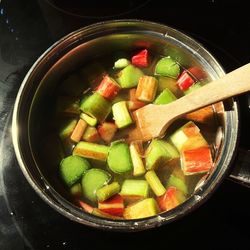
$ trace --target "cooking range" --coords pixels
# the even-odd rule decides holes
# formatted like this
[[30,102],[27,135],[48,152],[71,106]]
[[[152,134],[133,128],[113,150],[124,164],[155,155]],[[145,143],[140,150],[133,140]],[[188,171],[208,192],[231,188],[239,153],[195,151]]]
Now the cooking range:
[[[205,1],[203,6],[198,7],[198,3],[194,0],[187,3],[171,3],[163,8],[160,1],[125,1],[121,4],[116,1],[105,1],[105,3],[93,0],[89,3],[74,1],[39,0],[13,1],[1,0],[0,5],[0,249],[86,249],[90,247],[94,249],[115,249],[119,247],[132,248],[138,247],[149,249],[156,247],[162,247],[178,249],[182,246],[207,249],[249,249],[249,238],[250,206],[248,200],[250,190],[242,183],[249,181],[249,170],[241,173],[240,177],[236,177],[237,167],[231,177],[234,181],[226,179],[210,199],[197,210],[180,220],[162,227],[135,233],[125,233],[101,231],[72,222],[56,212],[45,203],[40,198],[30,186],[23,175],[16,161],[11,139],[11,116],[16,95],[21,82],[28,70],[39,55],[61,37],[83,26],[104,20],[130,18],[143,19],[162,23],[173,27],[191,36],[204,45],[219,61],[226,71],[230,71],[250,61],[250,36],[248,32],[250,25],[246,5],[237,6],[221,5],[215,1]],[[239,145],[241,149],[233,167],[241,166],[250,160],[244,153],[250,146],[250,137],[248,131],[250,124],[249,108],[250,104],[250,98],[247,94],[239,97],[241,120],[241,129]]]

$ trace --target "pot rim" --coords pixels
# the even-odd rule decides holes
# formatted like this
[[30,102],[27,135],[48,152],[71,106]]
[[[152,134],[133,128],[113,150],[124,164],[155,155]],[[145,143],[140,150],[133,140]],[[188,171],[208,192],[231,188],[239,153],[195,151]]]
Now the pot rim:
[[[238,103],[234,99],[233,104],[234,111],[225,117],[230,120],[229,123],[234,125],[233,129],[236,132],[231,134],[229,130],[225,125],[225,141],[230,140],[231,142],[224,146],[224,152],[227,147],[227,155],[223,155],[223,159],[219,158],[218,165],[222,160],[225,168],[216,168],[203,186],[196,191],[187,201],[166,213],[156,215],[156,216],[147,218],[127,221],[129,220],[111,220],[98,217],[85,213],[79,209],[75,209],[74,214],[72,212],[72,204],[64,199],[62,208],[62,200],[54,199],[46,192],[41,192],[38,183],[33,177],[29,170],[22,153],[22,147],[19,142],[19,135],[20,131],[18,130],[19,120],[19,110],[22,103],[22,96],[32,74],[39,68],[39,64],[52,52],[65,41],[84,32],[87,33],[106,25],[115,24],[129,24],[133,23],[161,27],[164,29],[170,30],[182,37],[208,56],[211,60],[216,68],[216,73],[218,77],[224,75],[225,71],[212,54],[201,44],[181,31],[175,29],[164,24],[144,20],[132,19],[121,19],[117,20],[110,20],[89,25],[72,32],[60,39],[48,48],[35,62],[29,70],[23,80],[18,92],[15,103],[12,119],[12,139],[16,156],[20,167],[25,177],[29,183],[42,199],[57,211],[72,220],[86,225],[101,229],[108,229],[122,231],[138,231],[162,225],[168,223],[189,213],[201,205],[209,198],[219,185],[223,179],[228,173],[230,168],[230,164],[235,156],[235,152],[238,142],[239,116]],[[45,187],[49,187],[49,184],[44,180],[43,180]],[[185,42],[185,46],[190,46],[190,44],[188,45]],[[53,189],[49,190],[53,193]],[[178,215],[176,213],[178,209]]]

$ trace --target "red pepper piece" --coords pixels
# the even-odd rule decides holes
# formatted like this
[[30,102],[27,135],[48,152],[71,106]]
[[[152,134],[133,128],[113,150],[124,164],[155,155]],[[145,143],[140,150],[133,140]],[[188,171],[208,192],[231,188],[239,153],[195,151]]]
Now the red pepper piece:
[[111,122],[106,122],[102,123],[99,127],[98,125],[98,132],[102,139],[106,142],[110,142],[114,136],[118,128],[117,128],[116,124],[115,124]]
[[124,208],[124,201],[121,195],[117,194],[107,200],[103,202],[98,202],[98,209],[103,212],[107,213],[114,216],[123,216]]
[[180,204],[185,199],[182,197],[177,197],[180,196],[180,192],[176,187],[172,186],[167,189],[167,191],[162,196],[158,197],[157,196],[157,200],[159,207],[161,211],[168,211],[174,208]]
[[149,50],[145,49],[141,51],[137,54],[132,57],[132,64],[139,67],[148,67],[149,63],[149,60],[148,51]]
[[211,151],[209,147],[205,146],[206,147],[202,147],[190,150],[183,151],[181,155],[182,169],[185,175],[195,174],[207,172],[212,168],[213,164],[211,153]]
[[194,80],[187,72],[188,71],[184,71],[179,78],[178,77],[177,83],[180,89],[183,91],[187,90],[192,84],[193,86]]
[[106,75],[98,86],[97,85],[96,91],[105,98],[112,100],[118,93],[120,89],[120,87],[116,81],[107,75]]

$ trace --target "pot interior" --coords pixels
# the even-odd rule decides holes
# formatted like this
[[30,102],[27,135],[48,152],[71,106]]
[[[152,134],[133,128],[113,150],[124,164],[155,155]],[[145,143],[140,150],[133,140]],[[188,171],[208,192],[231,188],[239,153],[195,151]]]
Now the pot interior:
[[[83,29],[68,36],[52,47],[38,60],[29,73],[25,80],[25,85],[20,96],[19,105],[19,131],[22,131],[19,142],[20,148],[25,166],[28,171],[28,176],[36,186],[57,203],[59,207],[68,211],[76,217],[81,217],[77,207],[70,205],[71,198],[69,193],[60,180],[58,173],[58,166],[65,153],[61,149],[60,141],[57,136],[59,119],[55,119],[55,111],[60,91],[63,87],[62,82],[70,76],[79,75],[94,62],[99,62],[109,65],[114,61],[114,56],[122,52],[131,52],[146,48],[153,54],[164,56],[170,56],[180,64],[183,68],[197,66],[206,71],[208,76],[207,81],[215,79],[224,74],[223,70],[213,57],[200,45],[188,37],[168,27],[133,23],[127,27],[122,21],[117,29],[108,23],[105,31],[100,24],[95,30]],[[227,140],[228,128],[234,126],[235,116],[235,103],[230,100],[226,102],[213,105],[214,115],[211,124],[205,124],[203,129],[206,140],[214,146],[215,169],[204,183],[199,187],[200,199],[190,198],[189,204],[183,207],[181,214],[189,210],[209,193],[220,180],[228,167],[226,163],[222,163],[222,154],[228,158],[225,152],[225,141]],[[83,89],[89,89],[89,82],[82,80]],[[218,128],[221,136],[216,139]],[[98,65],[94,65],[98,71]],[[233,147],[237,143],[233,141]]]

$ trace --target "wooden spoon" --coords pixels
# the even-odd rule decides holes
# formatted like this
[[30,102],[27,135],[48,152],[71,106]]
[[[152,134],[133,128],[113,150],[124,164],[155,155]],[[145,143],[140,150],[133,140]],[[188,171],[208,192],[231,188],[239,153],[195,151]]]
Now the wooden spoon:
[[168,104],[160,105],[149,104],[133,112],[134,117],[136,124],[135,128],[129,129],[126,132],[126,140],[129,142],[137,140],[145,141],[157,137],[163,136],[166,130],[171,124],[174,121],[183,115],[217,102],[245,92],[250,91],[250,63],[249,63],[229,73],[217,80],[211,82],[199,89]]

